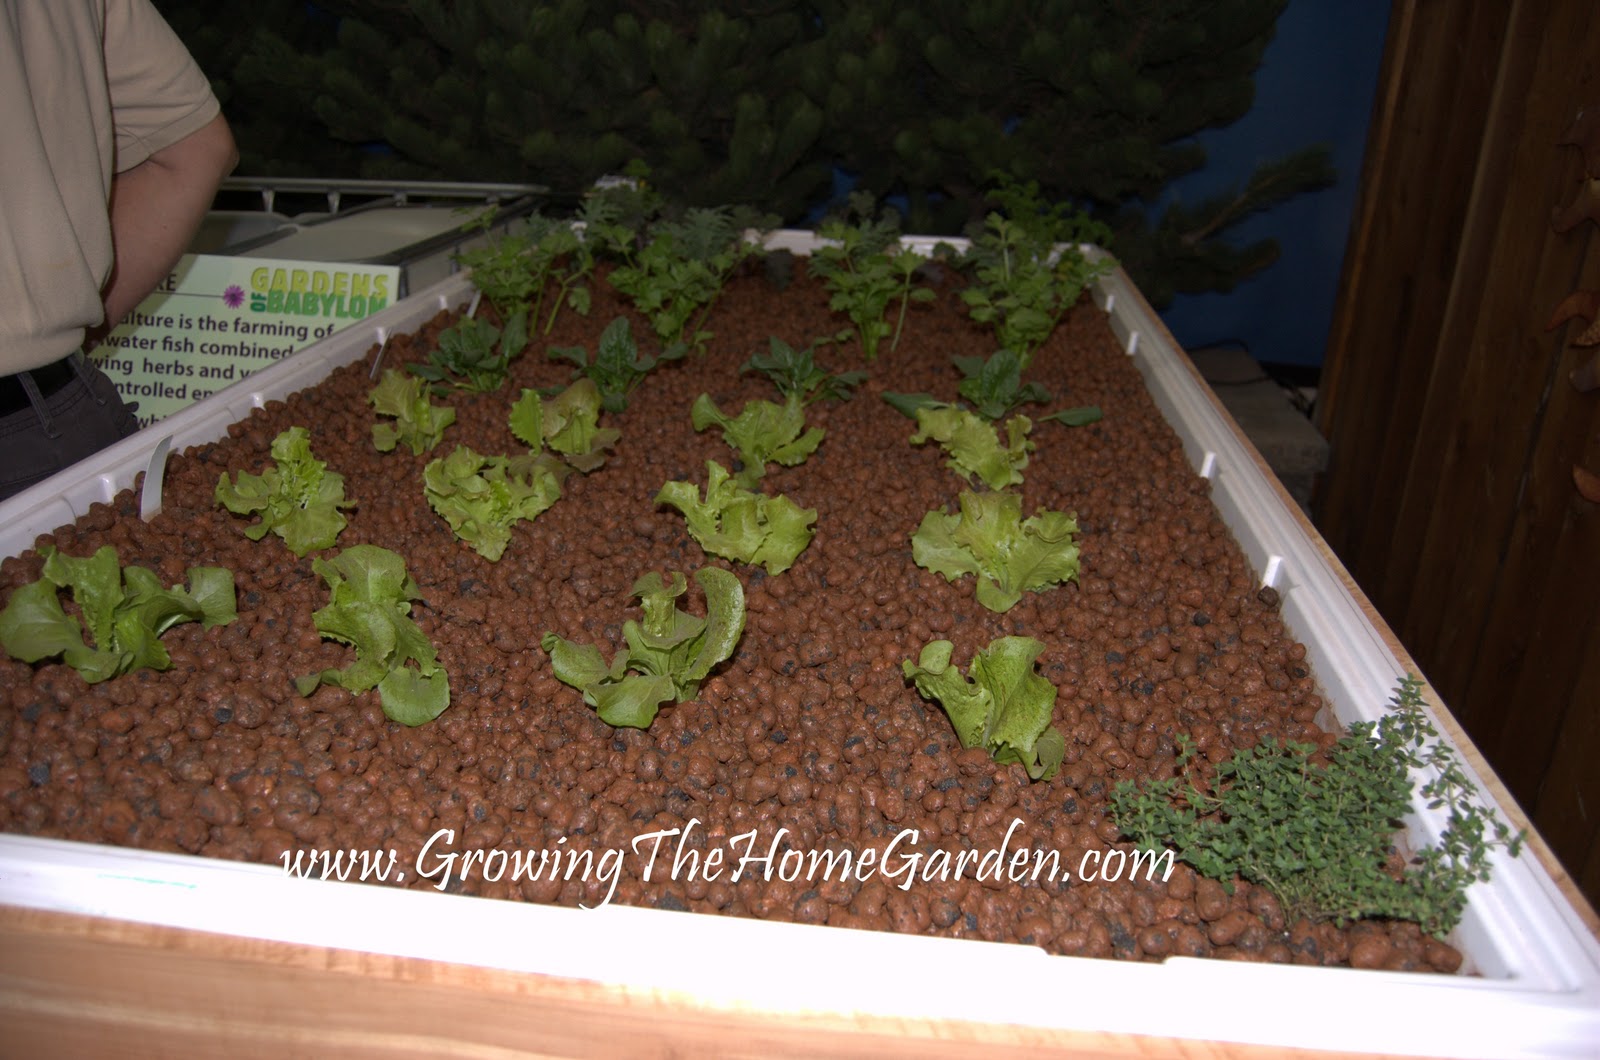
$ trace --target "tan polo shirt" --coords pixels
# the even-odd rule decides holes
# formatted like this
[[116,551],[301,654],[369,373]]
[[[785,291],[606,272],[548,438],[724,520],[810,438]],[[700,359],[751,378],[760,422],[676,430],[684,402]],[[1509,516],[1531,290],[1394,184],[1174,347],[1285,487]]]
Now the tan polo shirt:
[[0,376],[58,361],[81,345],[85,329],[99,323],[103,315],[100,293],[114,263],[108,204],[112,177],[207,125],[221,110],[202,71],[148,0],[0,0]]

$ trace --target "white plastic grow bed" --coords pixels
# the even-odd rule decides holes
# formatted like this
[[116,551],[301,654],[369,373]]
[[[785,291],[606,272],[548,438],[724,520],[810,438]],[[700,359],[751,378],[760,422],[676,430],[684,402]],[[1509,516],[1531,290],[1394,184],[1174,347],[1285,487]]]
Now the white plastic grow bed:
[[[1476,886],[1455,938],[1472,974],[1446,976],[1171,959],[1160,965],[1054,957],[1034,948],[609,906],[588,911],[287,877],[279,868],[15,836],[0,836],[0,903],[306,945],[352,949],[686,993],[711,1003],[774,1013],[831,1013],[1136,1034],[1337,1050],[1463,1056],[1593,1056],[1600,1052],[1600,946],[1537,858],[1497,856],[1493,884]],[[1376,718],[1405,671],[1323,550],[1188,368],[1154,315],[1120,270],[1097,286],[1094,294],[1196,467],[1211,480],[1214,501],[1265,583],[1279,590],[1284,621],[1306,647],[1331,708],[1341,723]],[[155,511],[166,453],[219,438],[252,408],[302,389],[473,294],[465,276],[454,276],[107,449],[92,460],[0,504],[0,555],[13,556],[146,474],[145,514]],[[1414,846],[1434,841],[1442,825],[1437,815],[1423,809],[1408,822]],[[808,232],[773,235],[770,244],[805,253],[816,244]],[[783,954],[752,976],[750,962],[764,952]]]

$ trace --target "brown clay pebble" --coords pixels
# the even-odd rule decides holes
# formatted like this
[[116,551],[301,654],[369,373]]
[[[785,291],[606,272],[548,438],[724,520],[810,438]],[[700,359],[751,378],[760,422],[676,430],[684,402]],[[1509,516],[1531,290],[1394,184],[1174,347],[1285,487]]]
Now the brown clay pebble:
[[[704,553],[678,512],[651,502],[666,481],[704,484],[707,460],[734,464],[720,431],[694,431],[689,409],[703,392],[729,412],[774,392],[765,377],[738,369],[775,335],[798,348],[841,329],[825,289],[799,264],[781,297],[758,266],[737,275],[712,307],[705,354],[658,366],[630,395],[627,411],[602,417],[621,434],[603,466],[565,479],[562,499],[534,520],[514,524],[504,556],[492,563],[461,542],[423,500],[422,471],[438,452],[376,451],[367,364],[339,367],[323,384],[255,410],[218,440],[169,457],[161,512],[146,523],[131,489],[43,539],[81,557],[106,544],[174,584],[190,565],[224,566],[235,575],[240,617],[230,626],[177,625],[162,638],[174,665],[88,685],[66,665],[0,659],[0,827],[15,832],[269,862],[307,848],[386,849],[410,866],[436,831],[453,829],[452,851],[503,852],[552,871],[487,881],[481,863],[446,889],[500,900],[591,905],[608,899],[607,881],[566,870],[578,853],[624,848],[611,901],[669,909],[1018,942],[1059,954],[1156,960],[1182,955],[1456,969],[1461,955],[1420,935],[1395,946],[1384,931],[1292,926],[1259,888],[1235,896],[1181,864],[1167,882],[1099,879],[1086,886],[946,878],[840,880],[748,872],[732,883],[733,837],[755,832],[754,857],[875,851],[915,829],[919,852],[1059,851],[1062,866],[1127,845],[1105,804],[1114,785],[1169,770],[1182,733],[1212,762],[1268,737],[1332,741],[1318,729],[1314,676],[1225,525],[1100,309],[1085,297],[1036,356],[1028,378],[1104,414],[1086,428],[1035,422],[1024,506],[1077,514],[1080,581],[1031,594],[1005,615],[978,605],[971,576],[952,582],[915,565],[909,538],[930,510],[955,511],[962,485],[934,444],[910,446],[908,422],[880,399],[884,390],[957,398],[954,356],[988,357],[994,337],[965,314],[957,272],[944,269],[933,302],[912,304],[898,345],[882,351],[854,398],[807,405],[807,424],[827,432],[816,454],[796,466],[768,465],[761,489],[816,510],[815,539],[781,574]],[[251,542],[244,520],[213,503],[218,476],[268,468],[271,440],[290,426],[306,426],[314,455],[343,476],[350,506],[338,549],[370,543],[399,551],[418,590],[411,612],[450,677],[453,704],[438,720],[411,729],[384,717],[378,692],[297,691],[296,677],[352,665],[355,651],[318,633],[311,616],[329,601],[325,579],[274,535]],[[640,611],[631,589],[645,571],[690,573],[709,564],[737,574],[750,610],[738,651],[686,703],[665,702],[650,730],[613,729],[553,674],[540,640],[549,631],[613,657]],[[900,670],[933,638],[950,639],[960,668],[998,636],[1036,637],[1067,749],[1061,775],[1045,783],[961,745],[943,709],[918,695]],[[524,354],[499,393],[451,392],[456,417],[443,443],[489,454],[526,451],[508,430],[507,406],[523,390],[565,386],[572,365]],[[562,311],[540,345],[595,347],[602,328],[633,309],[599,281],[588,318]],[[457,315],[441,311],[415,334],[390,336],[385,364],[422,362]],[[0,606],[40,572],[33,550],[0,564]],[[822,346],[816,360],[833,373],[863,367],[855,342]],[[632,837],[664,833],[650,880]],[[440,878],[410,873],[386,883],[431,892]],[[693,580],[677,606],[703,617],[705,598]]]

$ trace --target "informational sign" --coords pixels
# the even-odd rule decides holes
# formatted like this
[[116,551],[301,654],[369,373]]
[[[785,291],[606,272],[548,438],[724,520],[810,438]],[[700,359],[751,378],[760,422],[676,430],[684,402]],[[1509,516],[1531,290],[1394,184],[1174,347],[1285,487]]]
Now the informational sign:
[[268,259],[214,255],[186,255],[157,289],[115,327],[91,355],[128,401],[135,402],[141,427],[161,419],[317,341],[388,306],[395,299],[401,267]]

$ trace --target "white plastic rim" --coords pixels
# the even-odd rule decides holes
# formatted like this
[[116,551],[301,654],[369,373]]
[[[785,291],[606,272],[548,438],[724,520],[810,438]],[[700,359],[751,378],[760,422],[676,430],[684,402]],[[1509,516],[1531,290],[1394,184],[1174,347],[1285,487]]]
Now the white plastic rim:
[[[1600,1049],[1600,947],[1547,871],[1531,856],[1496,855],[1492,883],[1473,887],[1466,916],[1451,941],[1465,954],[1470,975],[1447,976],[1172,958],[1157,964],[1049,956],[1038,948],[612,906],[585,910],[290,877],[276,867],[0,834],[0,903],[256,938],[484,966],[689,994],[710,1003],[781,1013],[829,1013],[978,1022],[1337,1050],[1481,1057],[1592,1056]],[[1197,470],[1210,480],[1213,500],[1263,582],[1279,591],[1283,621],[1307,654],[1332,712],[1342,724],[1378,718],[1404,672],[1400,662],[1249,449],[1197,382],[1154,315],[1120,269],[1092,292]],[[245,379],[0,505],[0,556],[13,556],[151,472],[142,510],[153,514],[165,452],[218,440],[254,407],[289,396],[473,296],[468,278],[458,274]],[[1421,807],[1408,820],[1412,846],[1432,843],[1444,827],[1440,814]],[[783,231],[769,236],[768,245],[805,254],[819,244],[812,232]],[[948,239],[912,238],[905,242],[926,253]]]

